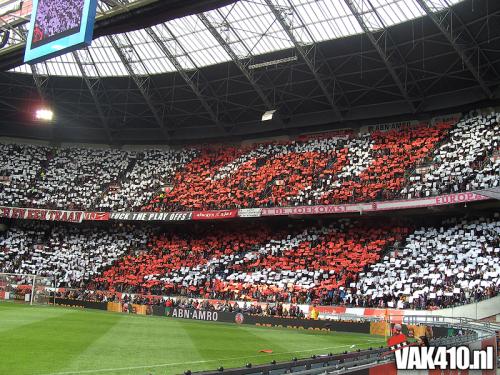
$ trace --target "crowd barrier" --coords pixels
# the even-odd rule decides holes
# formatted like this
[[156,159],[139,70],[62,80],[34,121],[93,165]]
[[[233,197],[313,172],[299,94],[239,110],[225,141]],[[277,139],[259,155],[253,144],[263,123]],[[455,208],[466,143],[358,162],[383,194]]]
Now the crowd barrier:
[[[390,334],[393,323],[375,321],[319,320],[256,315],[241,313],[164,307],[123,303],[105,302],[93,302],[56,298],[55,303],[60,306],[101,310],[142,315],[149,315],[189,320],[251,325],[255,326],[309,330],[337,332],[345,332],[378,335],[382,336]],[[426,326],[416,325],[403,325],[404,333],[413,336],[425,334]],[[445,336],[449,334],[444,328],[441,332],[434,332],[440,336]]]
[[80,308],[89,309],[104,310],[104,311],[108,310],[107,305],[107,303],[101,302],[93,302],[76,300],[59,298],[55,298],[55,304],[61,306],[65,307]]
[[[390,336],[395,323],[383,321],[357,321],[335,320],[319,320],[257,315],[242,313],[175,308],[124,303],[104,302],[93,302],[56,298],[54,303],[61,306],[101,310],[142,315],[149,315],[189,320],[252,325],[265,327],[286,328],[293,329],[368,334],[380,336]],[[409,337],[417,337],[426,335],[429,324],[408,322],[402,324],[402,332]],[[433,325],[432,334],[433,338],[442,338],[454,336],[458,333],[453,326]]]

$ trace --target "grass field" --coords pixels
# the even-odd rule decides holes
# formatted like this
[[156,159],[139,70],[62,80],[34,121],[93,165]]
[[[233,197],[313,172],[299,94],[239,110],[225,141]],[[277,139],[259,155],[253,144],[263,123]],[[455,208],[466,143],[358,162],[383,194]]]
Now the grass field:
[[[93,374],[116,375],[181,374],[188,369],[195,371],[215,369],[221,365],[227,368],[241,366],[249,362],[256,364],[268,363],[272,360],[282,361],[319,354],[383,345],[383,338],[360,334],[314,332],[279,328],[269,328],[220,323],[199,322],[158,317],[130,315],[97,311],[47,307],[33,307],[0,302],[0,375],[50,375]],[[272,349],[272,354],[258,353],[263,349]]]

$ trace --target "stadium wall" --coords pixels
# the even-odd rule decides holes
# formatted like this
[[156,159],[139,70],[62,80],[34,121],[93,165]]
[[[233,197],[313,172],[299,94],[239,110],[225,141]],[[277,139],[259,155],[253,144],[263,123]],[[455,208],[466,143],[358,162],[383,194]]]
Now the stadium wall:
[[461,306],[433,311],[432,310],[431,315],[438,315],[452,317],[464,317],[473,319],[480,320],[492,317],[500,317],[500,295],[480,302]]
[[[388,318],[392,321],[401,323],[404,316],[412,316],[416,315],[429,316],[463,317],[477,320],[481,320],[495,316],[500,316],[500,295],[486,300],[475,303],[443,309],[433,310],[414,310],[392,309],[355,308],[339,306],[318,306],[320,313],[319,317],[323,319],[332,319],[339,315],[353,315],[363,317],[378,317],[382,319]],[[309,309],[313,308],[308,306]]]
[[[321,320],[356,319],[381,320],[389,320],[394,323],[402,323],[405,316],[439,316],[468,318],[476,320],[480,320],[500,315],[500,296],[479,302],[447,309],[433,310],[412,310],[372,308],[353,308],[342,306],[316,306]],[[123,311],[123,306],[119,303],[102,303],[104,307],[99,305],[99,309],[117,312]],[[170,316],[163,306],[153,306],[150,314],[163,316],[166,315]],[[297,305],[308,317],[314,306],[309,305]],[[376,328],[368,326],[366,334],[375,331],[383,331],[382,327]],[[56,299],[56,303],[70,306],[69,300],[61,299]],[[275,324],[290,324],[290,319],[285,318],[283,322]],[[222,302],[217,300],[208,300],[212,304],[216,304]],[[80,301],[75,301],[79,307],[95,308],[81,305]],[[222,318],[226,320],[234,321],[234,316],[232,315],[228,318]],[[240,301],[234,301],[242,306],[246,302]],[[270,323],[263,320],[258,322],[265,325]],[[289,304],[284,304],[284,308],[289,308]],[[119,298],[123,297],[122,293],[118,293]],[[135,308],[143,312],[142,308]],[[196,299],[197,301],[202,302],[202,299]],[[61,289],[58,291],[65,291]],[[59,301],[65,301],[61,303]]]

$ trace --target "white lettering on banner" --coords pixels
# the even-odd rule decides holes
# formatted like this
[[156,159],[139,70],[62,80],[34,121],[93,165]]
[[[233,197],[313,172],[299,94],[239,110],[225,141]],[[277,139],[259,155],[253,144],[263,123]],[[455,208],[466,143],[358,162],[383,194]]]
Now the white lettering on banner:
[[36,220],[51,221],[58,221],[80,223],[83,221],[84,216],[84,212],[80,211],[65,211],[55,210],[33,209],[20,208],[4,207],[0,207],[0,217],[10,218],[17,219]]
[[192,216],[192,212],[177,212],[173,213],[165,212],[156,213],[152,212],[146,212],[142,213],[134,212],[123,212],[121,213],[111,213],[110,217],[114,220],[131,221],[181,221],[190,220]]
[[127,220],[127,219],[130,214],[128,213],[113,213],[111,216],[111,218],[115,220],[119,220],[124,221],[122,220]]
[[172,311],[171,317],[177,318],[197,320],[210,321],[218,321],[218,314],[219,313],[205,310],[198,310],[182,309],[174,308]]
[[261,217],[261,208],[252,208],[250,209],[239,209],[238,212],[238,217],[245,218]]
[[436,205],[448,204],[461,203],[475,201],[488,199],[488,198],[476,193],[468,192],[470,193],[462,193],[440,196],[436,197],[435,201]]
[[428,207],[486,200],[490,198],[476,193],[466,192],[434,197],[410,200],[392,201],[387,201],[357,204],[317,206],[306,206],[275,208],[263,208],[261,212],[262,216],[275,216],[298,215],[325,214],[344,213],[367,212],[407,209]]
[[170,220],[175,221],[181,221],[190,220],[191,218],[191,214],[189,211],[188,213],[184,212],[181,212],[177,213],[171,213],[170,216]]

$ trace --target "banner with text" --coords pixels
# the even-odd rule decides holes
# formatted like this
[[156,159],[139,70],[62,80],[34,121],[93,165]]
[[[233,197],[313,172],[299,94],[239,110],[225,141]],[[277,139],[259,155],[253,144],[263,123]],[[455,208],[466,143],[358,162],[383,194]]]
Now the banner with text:
[[110,219],[110,213],[108,212],[85,212],[84,215],[84,220],[87,221],[109,221]]
[[70,211],[52,210],[38,209],[24,208],[2,207],[0,205],[0,217],[15,219],[40,220],[47,221],[55,221],[79,223],[83,222],[84,216],[84,212],[80,211]]
[[238,217],[243,218],[251,218],[260,217],[261,215],[261,208],[251,208],[249,209],[239,209],[238,212]]
[[157,213],[153,212],[114,212],[109,215],[112,220],[127,221],[187,221],[191,220],[193,215],[192,212],[161,212]]
[[261,211],[262,216],[277,216],[300,215],[332,214],[351,213],[373,212],[393,210],[410,209],[421,208],[470,202],[487,200],[491,198],[472,192],[460,193],[410,200],[387,201],[367,203],[338,205],[308,206],[287,207],[279,208],[263,208]]
[[237,217],[238,211],[239,210],[222,210],[220,211],[198,211],[193,213],[193,220],[215,220],[228,219]]
[[92,212],[6,207],[0,206],[0,217],[15,219],[54,221],[80,223],[84,221],[106,221],[110,220],[123,221],[188,221],[192,220],[201,221],[230,219],[238,217],[243,218],[255,218],[263,216],[325,215],[350,213],[379,212],[397,210],[422,208],[466,203],[491,199],[490,197],[473,192],[465,192],[418,199],[374,202],[368,203],[336,205],[301,206],[291,207],[259,208],[210,211],[179,212]]

